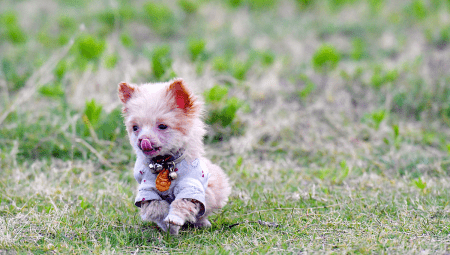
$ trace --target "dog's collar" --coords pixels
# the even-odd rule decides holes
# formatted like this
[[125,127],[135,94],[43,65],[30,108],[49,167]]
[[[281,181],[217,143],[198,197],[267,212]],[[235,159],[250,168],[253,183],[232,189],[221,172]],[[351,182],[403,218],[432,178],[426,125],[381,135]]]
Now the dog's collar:
[[152,158],[149,167],[152,173],[157,174],[163,170],[168,168],[169,172],[175,172],[175,165],[179,163],[185,158],[185,154],[181,152],[176,152],[178,153],[166,155],[162,155]]

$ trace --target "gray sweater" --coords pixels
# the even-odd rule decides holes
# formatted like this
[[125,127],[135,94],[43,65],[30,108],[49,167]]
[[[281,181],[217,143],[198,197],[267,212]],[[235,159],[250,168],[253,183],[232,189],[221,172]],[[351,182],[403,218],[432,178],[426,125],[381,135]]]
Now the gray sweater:
[[161,192],[156,187],[155,182],[158,174],[154,174],[147,165],[136,163],[134,171],[134,177],[139,184],[138,191],[135,201],[135,205],[139,207],[141,206],[141,202],[153,200],[166,200],[169,204],[176,199],[180,199],[185,198],[190,199],[194,199],[200,202],[202,206],[199,216],[203,215],[205,206],[205,193],[210,175],[204,163],[199,159],[195,159],[190,165],[185,159],[178,163],[175,167],[177,175],[176,179],[171,181],[170,188],[166,191]]

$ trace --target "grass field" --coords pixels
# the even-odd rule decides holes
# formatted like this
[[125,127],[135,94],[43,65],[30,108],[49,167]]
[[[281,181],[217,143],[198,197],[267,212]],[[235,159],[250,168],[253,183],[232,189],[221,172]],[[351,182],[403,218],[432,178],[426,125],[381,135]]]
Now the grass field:
[[[54,0],[17,1],[2,0],[0,11],[0,254],[31,253],[184,253],[207,254],[271,253],[368,254],[450,254],[450,1],[428,0],[401,1],[371,0],[227,0],[128,1]],[[207,156],[224,169],[234,185],[228,206],[210,218],[213,225],[210,229],[185,228],[177,238],[159,231],[155,224],[142,222],[133,203],[137,185],[132,173],[135,158],[123,126],[116,85],[122,81],[137,83],[163,81],[180,76],[205,100],[205,120],[210,125],[206,138]]]

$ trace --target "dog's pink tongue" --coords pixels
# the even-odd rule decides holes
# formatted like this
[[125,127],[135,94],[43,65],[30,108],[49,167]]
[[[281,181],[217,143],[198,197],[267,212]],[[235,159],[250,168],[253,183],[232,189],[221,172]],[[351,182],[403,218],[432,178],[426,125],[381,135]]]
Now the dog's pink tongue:
[[141,149],[145,151],[147,151],[152,150],[152,146],[149,140],[147,139],[143,139],[141,142]]

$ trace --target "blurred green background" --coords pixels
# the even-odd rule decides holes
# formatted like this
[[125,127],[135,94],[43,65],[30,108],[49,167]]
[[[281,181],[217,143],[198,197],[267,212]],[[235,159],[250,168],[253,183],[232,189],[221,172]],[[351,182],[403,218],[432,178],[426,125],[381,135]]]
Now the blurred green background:
[[[311,104],[328,87],[327,97],[331,100],[337,90],[346,93],[345,103],[352,102],[355,114],[347,118],[360,120],[378,129],[380,123],[392,114],[402,119],[427,123],[431,120],[448,129],[450,113],[450,102],[446,59],[450,30],[447,20],[449,1],[395,1],[358,0],[288,1],[246,0],[214,1],[198,0],[162,1],[62,1],[3,1],[0,15],[1,85],[1,135],[0,148],[3,154],[18,140],[18,156],[22,160],[46,157],[69,158],[88,158],[91,152],[83,146],[73,145],[73,138],[80,137],[103,148],[100,141],[111,141],[122,147],[125,132],[121,124],[120,109],[114,94],[116,84],[124,80],[137,83],[164,81],[181,76],[206,95],[207,123],[214,125],[208,134],[208,141],[214,142],[245,133],[245,123],[235,116],[237,112],[252,112],[252,102],[267,96],[259,84],[269,72],[276,76],[270,85],[276,93],[297,94],[299,105]],[[446,136],[432,127],[428,142],[443,150],[447,150]],[[353,111],[347,107],[341,111]]]

